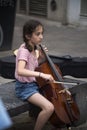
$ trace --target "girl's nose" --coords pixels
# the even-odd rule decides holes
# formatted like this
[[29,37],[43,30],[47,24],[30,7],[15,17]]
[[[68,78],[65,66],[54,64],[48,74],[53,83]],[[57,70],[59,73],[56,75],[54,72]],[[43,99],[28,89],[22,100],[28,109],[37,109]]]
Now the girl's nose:
[[40,38],[43,39],[43,35],[41,33]]

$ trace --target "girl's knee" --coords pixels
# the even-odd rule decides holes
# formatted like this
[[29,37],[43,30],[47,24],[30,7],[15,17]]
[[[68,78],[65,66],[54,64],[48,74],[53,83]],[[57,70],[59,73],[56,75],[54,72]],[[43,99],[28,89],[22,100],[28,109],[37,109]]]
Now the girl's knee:
[[47,108],[49,112],[52,112],[50,113],[54,112],[54,106],[51,102],[48,106],[48,108]]
[[53,113],[54,110],[54,106],[55,105],[51,104],[51,109]]

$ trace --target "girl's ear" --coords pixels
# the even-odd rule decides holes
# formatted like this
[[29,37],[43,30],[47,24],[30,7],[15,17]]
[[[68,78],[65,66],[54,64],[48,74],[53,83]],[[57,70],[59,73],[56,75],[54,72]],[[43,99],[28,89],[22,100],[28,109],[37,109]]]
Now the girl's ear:
[[27,40],[30,40],[30,35],[28,35],[26,34],[25,36]]

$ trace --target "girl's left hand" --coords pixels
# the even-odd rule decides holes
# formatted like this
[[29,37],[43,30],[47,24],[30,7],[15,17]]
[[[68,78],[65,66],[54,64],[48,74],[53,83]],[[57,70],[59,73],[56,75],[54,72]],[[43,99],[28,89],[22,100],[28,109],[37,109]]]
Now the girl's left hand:
[[46,46],[44,44],[43,47],[46,52],[48,52],[48,50]]

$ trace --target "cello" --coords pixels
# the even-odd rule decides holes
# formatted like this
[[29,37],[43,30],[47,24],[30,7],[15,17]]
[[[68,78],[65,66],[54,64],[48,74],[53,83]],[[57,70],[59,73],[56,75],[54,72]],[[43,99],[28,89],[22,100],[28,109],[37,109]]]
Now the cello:
[[42,91],[43,95],[50,101],[53,103],[54,107],[54,109],[55,109],[53,114],[52,115],[49,120],[53,126],[54,125],[56,127],[63,127],[67,126],[65,127],[71,126],[74,122],[78,120],[80,116],[80,112],[78,107],[71,94],[70,94],[66,91],[62,93],[61,91],[65,89],[64,84],[64,80],[63,80],[61,72],[58,66],[54,65],[54,64],[50,58],[44,50],[44,48],[40,45],[39,45],[41,49],[45,56],[46,60],[44,63],[40,64],[38,68],[36,68],[37,71],[45,73],[50,74],[52,75],[55,81],[59,81],[59,83],[51,82],[49,82],[45,80],[40,77],[39,78],[37,77],[36,79],[41,91]]

